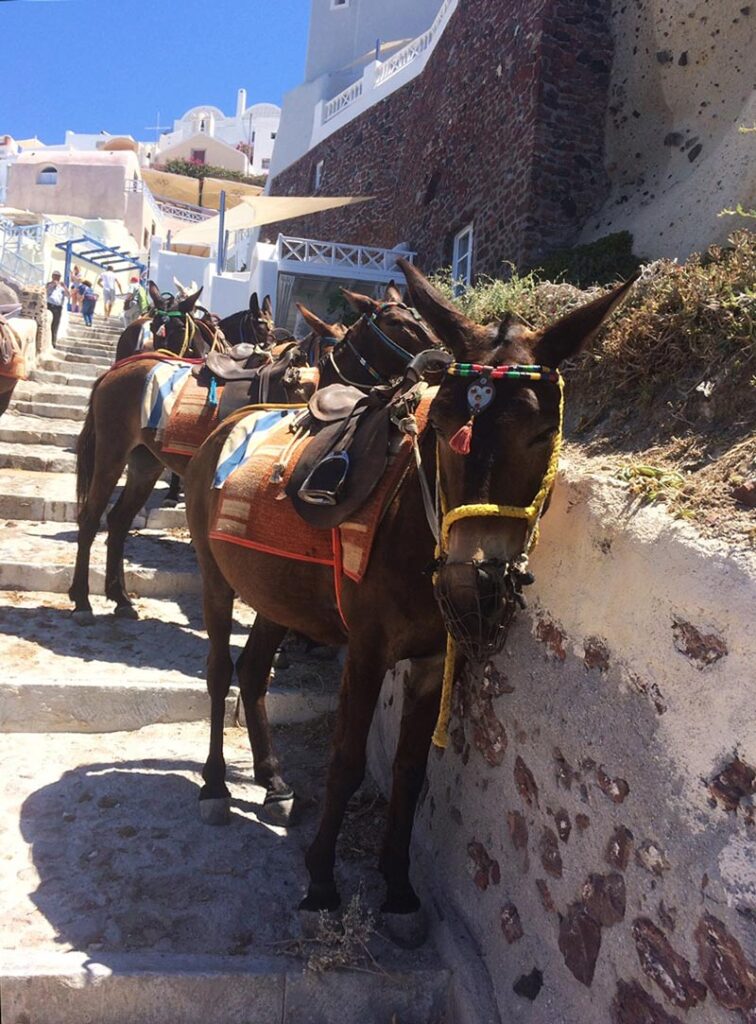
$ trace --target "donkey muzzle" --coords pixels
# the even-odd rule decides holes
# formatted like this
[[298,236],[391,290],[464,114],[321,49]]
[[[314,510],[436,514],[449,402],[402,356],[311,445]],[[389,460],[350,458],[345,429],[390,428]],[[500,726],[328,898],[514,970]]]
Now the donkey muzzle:
[[492,559],[460,562],[445,561],[439,568],[435,580],[435,593],[447,631],[467,657],[474,661],[484,661],[501,650],[505,642],[508,630],[517,608],[525,605],[520,589],[533,579],[513,563]]

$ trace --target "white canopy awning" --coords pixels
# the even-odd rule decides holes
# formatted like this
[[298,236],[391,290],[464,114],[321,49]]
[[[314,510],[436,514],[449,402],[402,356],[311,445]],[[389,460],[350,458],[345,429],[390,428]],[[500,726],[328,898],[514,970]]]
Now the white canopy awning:
[[[261,195],[257,196],[245,196],[239,204],[225,213],[225,230],[234,231],[261,226],[330,209],[357,204],[372,198],[372,196],[352,197],[306,197]],[[219,215],[198,223],[193,224],[175,233],[172,237],[173,242],[183,245],[212,245],[217,242],[220,220]]]

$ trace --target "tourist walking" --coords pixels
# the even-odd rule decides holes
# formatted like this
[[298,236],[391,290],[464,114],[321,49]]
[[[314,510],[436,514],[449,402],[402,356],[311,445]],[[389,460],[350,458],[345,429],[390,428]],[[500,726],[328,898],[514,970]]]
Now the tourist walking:
[[117,287],[119,294],[123,294],[120,284],[117,279],[114,272],[110,270],[105,270],[100,276],[97,283],[102,286],[103,292],[104,314],[107,319],[110,315],[113,304],[115,300]]
[[58,330],[64,303],[69,294],[69,290],[62,281],[60,272],[54,271],[51,276],[51,280],[46,285],[46,293],[47,309],[52,313],[52,344],[56,345]]
[[140,279],[135,275],[130,278],[130,286],[124,301],[124,309],[123,313],[124,325],[127,326],[139,317],[145,314],[149,308],[149,299],[145,287],[140,283]]
[[81,291],[81,310],[85,325],[92,327],[94,311],[97,301],[97,294],[89,281],[86,280],[82,282]]
[[82,281],[82,275],[79,265],[74,265],[69,282],[69,290],[70,308],[72,312],[80,312],[80,289]]

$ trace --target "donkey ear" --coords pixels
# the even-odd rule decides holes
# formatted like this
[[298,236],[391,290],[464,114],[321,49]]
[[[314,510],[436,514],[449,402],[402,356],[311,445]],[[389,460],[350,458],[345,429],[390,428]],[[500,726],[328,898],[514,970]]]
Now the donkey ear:
[[253,292],[250,296],[249,303],[249,310],[253,313],[255,317],[260,317],[260,310],[257,293]]
[[625,282],[606,293],[566,315],[543,331],[534,347],[534,355],[537,362],[545,366],[555,367],[565,360],[576,355],[590,344],[604,321],[622,302],[639,275],[635,274]]
[[264,297],[261,309],[263,316],[272,319],[273,315],[272,303],[270,295],[266,294]]
[[463,360],[479,329],[473,322],[466,317],[429,282],[427,278],[412,264],[403,257],[399,257],[397,261],[405,277],[410,297],[415,307],[429,324],[445,346],[451,349],[458,360]]
[[397,287],[393,278],[386,287],[384,295],[384,300],[387,302],[403,303],[403,297],[400,291]]
[[160,291],[155,283],[151,279],[148,283],[148,289],[152,305],[156,308],[160,309],[162,299]]
[[185,313],[191,312],[199,298],[203,289],[200,286],[199,290],[192,294],[187,296],[179,302],[177,309]]
[[334,324],[333,327],[322,320],[314,313],[302,304],[297,301],[296,305],[303,318],[310,327],[318,336],[331,338],[340,336],[339,332],[340,324]]
[[361,314],[372,315],[379,307],[379,303],[367,296],[360,293],[352,292],[342,287],[341,291],[347,301],[352,307],[356,311]]

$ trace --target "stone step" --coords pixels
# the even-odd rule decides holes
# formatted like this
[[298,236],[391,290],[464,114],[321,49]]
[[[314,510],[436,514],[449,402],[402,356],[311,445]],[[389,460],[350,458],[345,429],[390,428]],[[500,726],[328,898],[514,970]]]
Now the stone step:
[[59,342],[55,347],[55,352],[62,353],[70,353],[89,354],[103,356],[112,356],[116,349],[116,345],[109,342],[97,342],[85,340],[76,340],[68,338]]
[[82,427],[80,422],[69,420],[52,420],[44,417],[18,414],[11,412],[0,418],[0,442],[23,443],[34,445],[53,445],[73,450]]
[[56,349],[59,359],[68,363],[80,364],[95,368],[107,369],[112,364],[112,358],[106,354],[97,354],[83,353],[77,350],[66,350]]
[[[0,469],[13,469],[40,472],[54,473],[70,473],[75,472],[76,464],[76,455],[72,452],[63,450],[47,444],[33,444],[26,442],[0,442]],[[9,417],[5,416],[0,423]]]
[[[0,518],[16,520],[28,520],[36,522],[60,522],[75,523],[77,518],[76,479],[73,473],[49,473],[7,468],[0,470]],[[169,487],[166,479],[157,484],[147,503],[146,509],[135,518],[134,528],[148,527],[152,529],[171,530],[187,528],[184,504],[176,508],[160,508]]]
[[8,1023],[29,1022],[36,1024],[128,1024],[135,1021],[163,1024],[302,1024],[429,1024],[446,1019],[450,975],[434,957],[427,965],[399,964],[390,969],[339,969],[324,974],[289,965],[282,959],[241,956],[173,956],[161,954],[69,954],[27,955],[12,953],[0,958],[0,991]]
[[[55,383],[70,383],[80,386],[93,383],[107,367],[94,366],[88,363],[76,363],[54,358],[46,358],[41,361],[41,370],[63,375],[63,379],[56,380]],[[39,372],[35,371],[33,375],[33,379],[46,379],[40,376]]]
[[[141,618],[137,621],[114,617],[112,602],[93,595],[94,625],[82,628],[72,619],[69,597],[50,593],[8,592],[1,593],[0,634],[3,652],[3,672],[0,678],[0,732],[67,733],[129,731],[154,723],[205,721],[210,708],[204,679],[208,644],[202,621],[200,596],[183,593],[177,601],[141,598],[135,603]],[[334,708],[340,672],[338,661],[307,658],[292,649],[290,668],[274,672],[267,709],[273,723],[305,721]],[[237,601],[231,643],[234,662],[242,651],[255,613]],[[192,760],[203,757],[205,738],[192,751]],[[148,757],[165,758],[167,751],[156,747]],[[118,742],[109,752],[118,758],[125,750]],[[233,712],[236,698],[233,693],[226,707]],[[40,761],[38,744],[32,744]]]
[[[274,824],[263,803],[264,790],[254,784],[248,740],[243,729],[227,727],[224,743],[231,797],[231,822],[228,828],[209,828],[199,820],[198,797],[208,732],[205,721],[149,725],[132,732],[69,733],[5,736],[2,747],[3,799],[0,811],[4,839],[0,873],[0,995],[6,1024],[392,1024],[432,1024],[447,1019],[450,977],[430,939],[417,950],[400,949],[383,937],[380,916],[366,956],[330,972],[305,969],[312,952],[334,953],[334,947],[303,943],[296,905],[305,888],[304,855],[319,816],[330,727],[321,717],[274,729],[286,776],[302,798],[297,828]],[[360,916],[378,909],[383,890],[372,842],[358,842],[348,858],[339,857],[338,876],[345,907],[358,892]],[[348,808],[344,830],[358,836],[367,828],[380,829],[383,805],[371,791]],[[365,807],[377,807],[365,821]]]
[[96,377],[88,374],[84,377],[78,370],[72,373],[65,369],[57,369],[61,364],[54,362],[56,369],[38,368],[31,372],[31,382],[55,386],[74,387],[78,389],[85,389],[89,392]]
[[[71,583],[77,551],[77,530],[73,524],[56,522],[39,523],[21,520],[0,520],[0,590],[66,593]],[[163,531],[144,530],[129,536],[125,546],[125,575],[127,592],[142,597],[157,598],[199,593],[201,582],[195,556],[186,531],[176,531],[169,536]],[[91,592],[100,595],[104,594],[105,570],[105,531],[100,531],[92,547],[89,579]]]
[[34,401],[42,403],[86,408],[91,392],[91,387],[74,387],[65,385],[49,386],[39,381],[30,380],[18,382],[13,394],[13,400]]
[[57,419],[66,419],[70,421],[84,421],[86,414],[86,401],[79,405],[65,405],[43,402],[35,400],[16,400],[15,395],[11,409],[18,414]]

